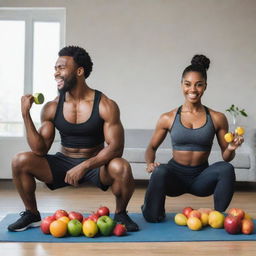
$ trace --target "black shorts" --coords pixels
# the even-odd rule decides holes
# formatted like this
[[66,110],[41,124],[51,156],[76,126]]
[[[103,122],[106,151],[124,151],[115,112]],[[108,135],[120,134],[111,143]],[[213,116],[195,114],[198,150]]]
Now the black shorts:
[[[89,158],[74,158],[68,157],[63,154],[59,152],[54,155],[47,154],[45,157],[49,164],[53,177],[53,182],[50,184],[45,184],[52,190],[57,189],[63,187],[71,185],[69,184],[64,182],[66,174],[67,170],[68,171],[75,166],[88,159]],[[102,184],[100,180],[100,168],[96,168],[87,171],[82,179],[79,180],[79,184],[81,184],[85,182],[90,182],[104,191],[106,191],[109,187],[109,186]]]

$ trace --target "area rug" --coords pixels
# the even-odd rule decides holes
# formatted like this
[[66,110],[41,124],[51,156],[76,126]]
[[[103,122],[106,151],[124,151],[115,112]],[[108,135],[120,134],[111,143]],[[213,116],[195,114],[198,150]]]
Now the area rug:
[[[88,238],[84,236],[74,237],[68,236],[61,238],[56,238],[50,235],[43,234],[39,228],[31,228],[21,232],[10,232],[7,230],[7,226],[19,218],[19,214],[9,214],[2,219],[0,223],[0,242],[32,242],[55,243],[77,243],[112,242],[179,242],[202,241],[256,241],[256,230],[250,235],[239,234],[235,235],[228,234],[224,229],[214,229],[208,226],[199,231],[195,231],[189,230],[187,226],[178,226],[173,221],[175,213],[168,213],[164,222],[158,223],[149,223],[144,220],[142,214],[136,213],[130,213],[131,218],[139,225],[141,231],[135,232],[128,232],[127,235],[119,237],[113,235],[105,237],[103,236],[97,236],[93,238]],[[41,216],[43,217],[51,215],[53,214],[45,213]],[[255,226],[256,228],[256,221],[254,221]]]

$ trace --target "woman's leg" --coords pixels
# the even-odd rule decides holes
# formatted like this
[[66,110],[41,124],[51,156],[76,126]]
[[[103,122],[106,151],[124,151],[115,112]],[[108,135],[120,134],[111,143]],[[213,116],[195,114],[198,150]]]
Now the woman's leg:
[[149,222],[158,222],[162,221],[165,217],[165,201],[166,195],[171,196],[177,196],[186,192],[182,183],[178,178],[171,170],[169,164],[162,164],[156,168],[153,172],[151,176],[147,190],[145,196],[144,204],[142,207],[142,212],[145,219]]
[[234,192],[235,176],[234,168],[231,164],[227,162],[221,161],[222,162],[217,162],[213,164],[208,167],[200,174],[196,177],[190,187],[189,193],[198,196],[205,196],[214,195],[214,206],[215,210],[222,212],[226,210],[231,201]]

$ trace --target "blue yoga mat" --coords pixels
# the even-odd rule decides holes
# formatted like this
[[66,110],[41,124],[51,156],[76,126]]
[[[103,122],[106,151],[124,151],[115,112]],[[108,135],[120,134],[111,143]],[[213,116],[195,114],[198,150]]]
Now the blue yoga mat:
[[[179,226],[174,223],[174,213],[168,213],[165,221],[160,223],[150,223],[146,222],[141,214],[135,213],[131,213],[130,216],[140,226],[140,231],[136,232],[128,232],[126,236],[117,237],[112,235],[107,237],[99,236],[92,238],[88,238],[84,236],[74,237],[69,236],[61,238],[56,238],[50,235],[43,234],[39,228],[31,228],[21,232],[10,232],[6,229],[8,225],[16,220],[20,216],[17,214],[8,214],[0,223],[0,242],[45,242],[64,243],[109,242],[173,242],[204,241],[256,241],[256,230],[250,235],[239,234],[235,235],[228,234],[224,229],[214,229],[208,226],[199,231],[195,231],[189,230],[187,226]],[[45,213],[42,217],[53,215]],[[256,224],[254,220],[255,228]]]

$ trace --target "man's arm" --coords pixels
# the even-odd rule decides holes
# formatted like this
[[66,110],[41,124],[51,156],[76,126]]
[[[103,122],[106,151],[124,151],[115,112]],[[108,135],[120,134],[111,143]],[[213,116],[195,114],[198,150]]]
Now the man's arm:
[[21,107],[22,115],[24,122],[26,133],[27,141],[32,151],[37,155],[41,156],[45,155],[48,151],[53,141],[55,135],[55,131],[54,126],[52,122],[53,116],[55,112],[56,106],[56,102],[50,102],[45,105],[42,110],[41,115],[41,126],[38,131],[37,131],[33,122],[30,114],[30,110],[34,101],[33,96],[31,95],[26,95],[21,97]]

